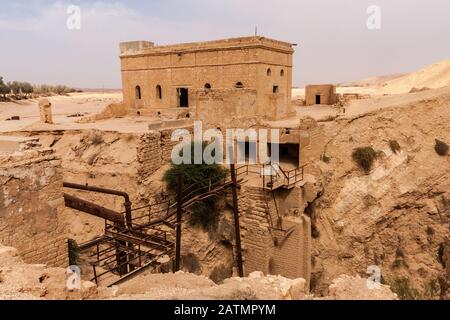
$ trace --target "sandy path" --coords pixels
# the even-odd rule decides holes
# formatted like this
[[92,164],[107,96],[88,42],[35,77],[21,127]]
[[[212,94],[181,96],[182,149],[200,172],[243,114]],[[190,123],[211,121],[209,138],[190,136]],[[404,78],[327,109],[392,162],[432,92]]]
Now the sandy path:
[[[58,96],[47,98],[52,102],[52,107],[54,122],[59,125],[67,125],[74,124],[78,118],[72,118],[66,116],[76,113],[83,113],[94,114],[100,112],[109,104],[119,102],[123,99],[121,93],[78,93],[67,96]],[[28,100],[24,101],[0,103],[0,132],[5,132],[9,131],[22,130],[39,122],[38,100]],[[12,116],[20,116],[20,121],[5,121]]]

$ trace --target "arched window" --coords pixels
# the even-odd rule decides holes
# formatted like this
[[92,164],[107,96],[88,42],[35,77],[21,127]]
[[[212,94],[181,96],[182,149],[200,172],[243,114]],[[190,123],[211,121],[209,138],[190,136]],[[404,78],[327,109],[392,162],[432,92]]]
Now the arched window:
[[243,82],[238,82],[235,84],[235,88],[242,88],[245,86],[241,83]]
[[135,91],[135,95],[137,100],[140,100],[142,96],[141,95],[141,90],[140,86],[136,86]]
[[269,67],[267,70],[267,76],[271,76],[271,70]]
[[160,85],[157,85],[156,88],[156,95],[157,99],[162,99],[162,89]]
[[280,76],[283,77],[285,73],[283,68],[280,72]]

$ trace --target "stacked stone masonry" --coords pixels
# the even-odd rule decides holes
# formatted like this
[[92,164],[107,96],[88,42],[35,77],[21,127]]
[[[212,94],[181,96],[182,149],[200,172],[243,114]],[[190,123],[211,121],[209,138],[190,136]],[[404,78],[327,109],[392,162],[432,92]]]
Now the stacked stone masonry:
[[306,216],[296,217],[288,217],[283,219],[282,226],[284,230],[288,230],[293,227],[293,232],[286,236],[285,231],[280,231],[269,228],[271,218],[275,227],[277,216],[272,205],[267,205],[263,189],[256,187],[243,186],[239,195],[239,208],[241,219],[242,238],[244,262],[244,272],[247,275],[254,271],[261,271],[267,274],[271,274],[280,275],[291,278],[303,277],[309,283],[311,268],[311,225],[309,220]]
[[30,263],[47,264],[51,266],[64,267],[68,265],[68,249],[67,240],[64,236],[64,227],[59,220],[64,206],[62,182],[62,170],[60,160],[54,155],[52,149],[43,151],[32,151],[0,156],[0,243],[7,246],[11,246],[18,249],[25,262]]

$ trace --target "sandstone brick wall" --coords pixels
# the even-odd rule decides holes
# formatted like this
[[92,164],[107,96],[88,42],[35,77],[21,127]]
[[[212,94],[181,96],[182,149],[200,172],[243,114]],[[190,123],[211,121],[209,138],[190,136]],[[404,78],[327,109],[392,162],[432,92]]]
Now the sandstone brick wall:
[[64,236],[64,227],[58,220],[64,206],[62,183],[62,170],[60,161],[51,150],[42,152],[36,151],[29,151],[18,154],[0,157],[0,244],[17,248],[26,263],[39,263],[62,267],[67,266],[68,262],[67,240]]
[[303,216],[299,217],[287,217],[283,219],[283,229],[286,230],[294,226],[294,230],[287,238],[284,231],[272,230],[269,227],[269,222],[267,212],[269,208],[275,228],[276,226],[276,216],[275,210],[270,204],[266,207],[264,197],[263,190],[257,187],[243,186],[239,194],[239,208],[241,219],[242,239],[244,263],[244,272],[247,275],[254,271],[261,271],[267,274],[281,275],[290,278],[297,278],[301,277],[305,279],[309,285],[311,269],[311,226],[309,218]]
[[320,97],[320,104],[329,105],[335,104],[337,100],[336,87],[333,85],[324,84],[326,85],[312,85],[306,86],[305,91],[305,104],[308,106],[316,104],[316,96],[319,95]]
[[258,188],[250,187],[243,187],[239,195],[239,208],[241,219],[241,232],[243,249],[244,267],[245,276],[255,271],[261,271],[267,274],[269,273],[270,263],[272,257],[273,245],[273,239],[270,231],[265,208],[260,194]]
[[[173,148],[180,142],[178,141],[171,141],[172,134],[175,129],[164,129],[157,131],[152,131],[141,135],[137,147],[137,159],[139,163],[138,174],[139,179],[144,180],[149,177],[165,164],[169,164],[171,161],[171,156]],[[188,127],[185,129],[192,133],[193,131],[193,127]]]
[[[311,224],[309,218],[305,216],[299,217],[289,217],[284,219],[283,224],[283,229],[288,229],[294,226],[294,230],[284,241],[280,241],[278,246],[275,247],[273,256],[272,273],[277,275],[280,274],[288,278],[296,278],[300,276],[304,278],[309,286],[310,275],[311,271]],[[283,231],[276,231],[280,234],[278,239],[283,239]]]
[[[187,88],[189,92],[189,109],[194,108],[200,98],[194,93],[205,89],[205,85],[209,83],[212,93],[216,90],[233,90],[242,95],[234,86],[239,82],[243,84],[244,88],[256,90],[257,96],[254,115],[266,115],[272,118],[281,118],[291,113],[292,61],[293,48],[291,44],[261,37],[246,37],[207,42],[164,46],[150,46],[144,49],[138,49],[134,52],[127,52],[121,55],[121,65],[124,101],[125,105],[136,111],[145,112],[152,109],[161,112],[165,109],[178,107],[178,95],[177,88]],[[141,99],[137,98],[136,87],[140,87]],[[239,109],[233,115],[240,116]],[[248,103],[244,98],[241,103]],[[246,108],[254,108],[251,104]]]
[[323,152],[326,143],[325,138],[322,127],[312,118],[302,119],[300,126],[301,133],[300,138],[300,164],[305,165],[310,163],[315,160],[319,160]]

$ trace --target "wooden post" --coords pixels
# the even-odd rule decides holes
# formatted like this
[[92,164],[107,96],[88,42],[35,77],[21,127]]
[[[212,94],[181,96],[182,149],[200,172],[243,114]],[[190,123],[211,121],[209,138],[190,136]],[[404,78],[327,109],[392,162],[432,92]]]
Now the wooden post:
[[180,174],[178,178],[177,200],[177,213],[176,234],[176,254],[175,261],[174,272],[176,272],[180,270],[181,248],[181,240],[182,208],[182,198],[183,182]]
[[242,254],[241,241],[240,230],[239,213],[238,206],[237,181],[235,167],[234,163],[230,163],[230,167],[232,183],[233,202],[233,206],[235,225],[236,248],[237,250],[237,268],[238,266],[239,277],[244,277],[243,266]]

